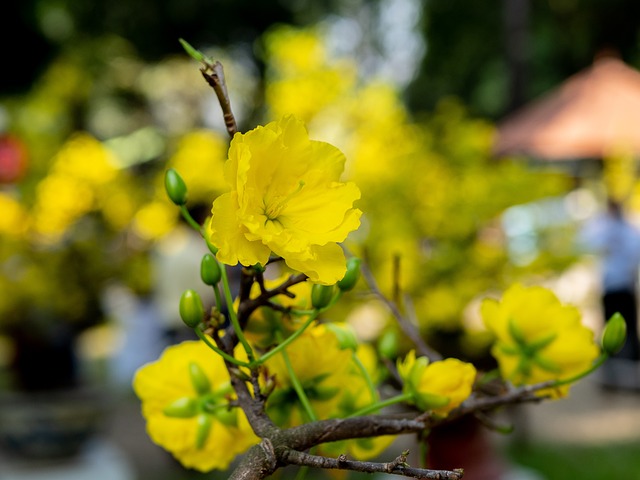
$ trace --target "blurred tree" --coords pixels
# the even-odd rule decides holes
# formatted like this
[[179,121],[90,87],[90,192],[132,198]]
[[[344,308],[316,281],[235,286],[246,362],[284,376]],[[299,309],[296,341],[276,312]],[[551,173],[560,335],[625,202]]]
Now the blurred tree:
[[562,81],[566,77],[591,64],[596,53],[603,48],[612,48],[618,51],[623,59],[633,65],[640,65],[638,49],[640,3],[630,0],[549,0],[545,2],[532,2],[528,0],[491,0],[479,3],[456,0],[432,0],[424,4],[423,29],[427,45],[427,52],[420,72],[409,91],[410,104],[414,110],[431,110],[440,98],[447,95],[456,95],[469,105],[473,113],[496,118]]

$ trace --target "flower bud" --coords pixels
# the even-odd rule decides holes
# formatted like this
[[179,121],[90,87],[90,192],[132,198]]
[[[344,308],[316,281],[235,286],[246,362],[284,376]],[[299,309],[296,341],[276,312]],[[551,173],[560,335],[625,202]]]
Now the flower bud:
[[205,373],[202,369],[198,364],[194,362],[190,362],[189,367],[189,374],[191,382],[194,388],[198,395],[202,395],[208,393],[211,389],[211,385],[209,380]]
[[398,356],[399,346],[399,336],[398,332],[394,329],[387,329],[383,334],[378,341],[378,351],[383,358],[390,359],[394,359]]
[[180,299],[179,308],[180,317],[187,326],[194,328],[198,326],[203,319],[204,315],[204,310],[201,298],[197,292],[191,289],[187,289],[182,295]]
[[609,355],[613,355],[621,350],[626,340],[626,323],[623,317],[620,313],[615,313],[606,324],[604,330],[602,337],[602,348],[605,353]]
[[349,291],[354,288],[360,276],[360,269],[361,259],[354,257],[352,257],[347,260],[347,269],[345,274],[343,278],[337,284],[338,288],[343,292]]
[[332,285],[327,286],[327,285],[314,284],[312,288],[311,298],[313,308],[317,309],[321,309],[327,306],[330,302],[333,296],[334,286]]
[[187,196],[187,188],[184,181],[176,170],[170,167],[165,174],[165,188],[168,196],[173,203],[179,206],[186,204]]
[[201,267],[200,271],[203,282],[208,285],[213,286],[220,282],[222,273],[221,272],[221,268],[218,262],[212,254],[207,253],[203,257],[201,263]]
[[358,341],[356,337],[355,333],[351,327],[346,324],[326,323],[325,327],[332,332],[335,336],[338,342],[339,348],[342,350],[350,349],[354,351],[358,349]]

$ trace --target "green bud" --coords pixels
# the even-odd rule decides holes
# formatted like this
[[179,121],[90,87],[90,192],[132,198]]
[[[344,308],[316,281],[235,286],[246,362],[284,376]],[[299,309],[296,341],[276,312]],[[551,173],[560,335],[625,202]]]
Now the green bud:
[[180,317],[186,325],[192,328],[197,327],[202,322],[204,315],[204,309],[201,298],[197,292],[191,289],[187,289],[181,296],[179,306]]
[[163,411],[164,415],[174,418],[192,418],[197,414],[198,410],[198,403],[196,399],[187,397],[183,397],[176,400],[164,408]]
[[383,334],[378,341],[378,350],[381,356],[388,359],[394,359],[398,357],[399,343],[398,332],[394,329],[387,329]]
[[357,350],[358,342],[355,334],[353,330],[347,325],[338,325],[329,322],[325,323],[325,327],[331,331],[335,336],[338,341],[339,347],[342,350],[350,349],[354,351]]
[[215,257],[212,254],[208,253],[203,256],[201,263],[201,267],[200,271],[203,282],[208,285],[213,286],[219,283],[222,275],[221,271],[221,267]]
[[194,388],[198,395],[203,395],[211,391],[211,385],[209,380],[206,374],[198,364],[194,362],[190,362],[189,367],[189,374],[191,382]]
[[620,313],[615,313],[606,324],[602,336],[602,350],[609,355],[613,355],[621,350],[626,340],[626,329],[627,331],[626,323],[623,317]]
[[327,285],[314,284],[312,288],[312,292],[311,296],[313,308],[317,309],[321,309],[327,306],[330,302],[333,296],[334,290],[334,285],[327,286]]
[[185,205],[187,200],[187,188],[184,181],[176,170],[170,167],[165,174],[165,188],[168,196],[173,203],[179,206]]
[[212,424],[213,418],[211,414],[205,413],[201,413],[197,419],[196,447],[198,449],[202,449],[206,442],[210,432]]
[[347,269],[345,274],[343,278],[337,284],[338,288],[343,292],[349,291],[354,288],[360,276],[360,269],[361,259],[354,257],[352,257],[347,260]]

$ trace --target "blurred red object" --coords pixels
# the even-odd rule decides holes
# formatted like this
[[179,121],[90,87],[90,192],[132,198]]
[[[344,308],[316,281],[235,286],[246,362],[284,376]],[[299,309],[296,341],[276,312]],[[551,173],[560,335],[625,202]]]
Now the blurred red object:
[[23,142],[17,137],[10,135],[2,135],[0,138],[0,184],[14,183],[20,180],[25,174],[27,166],[27,149]]
[[554,160],[592,158],[600,158],[618,149],[640,154],[640,73],[609,52],[597,57],[592,66],[572,76],[555,89],[517,111],[499,124],[494,150],[495,155],[522,154],[541,159]]

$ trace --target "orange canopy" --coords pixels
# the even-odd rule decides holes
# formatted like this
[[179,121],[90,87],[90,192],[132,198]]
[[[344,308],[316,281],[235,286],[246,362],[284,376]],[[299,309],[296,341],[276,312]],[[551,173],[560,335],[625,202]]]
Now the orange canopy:
[[508,117],[499,125],[494,150],[495,155],[522,154],[544,159],[553,160],[603,157],[613,150],[618,149],[640,153],[640,72],[628,66],[616,57],[602,57],[597,59],[591,67],[572,76],[557,88]]

